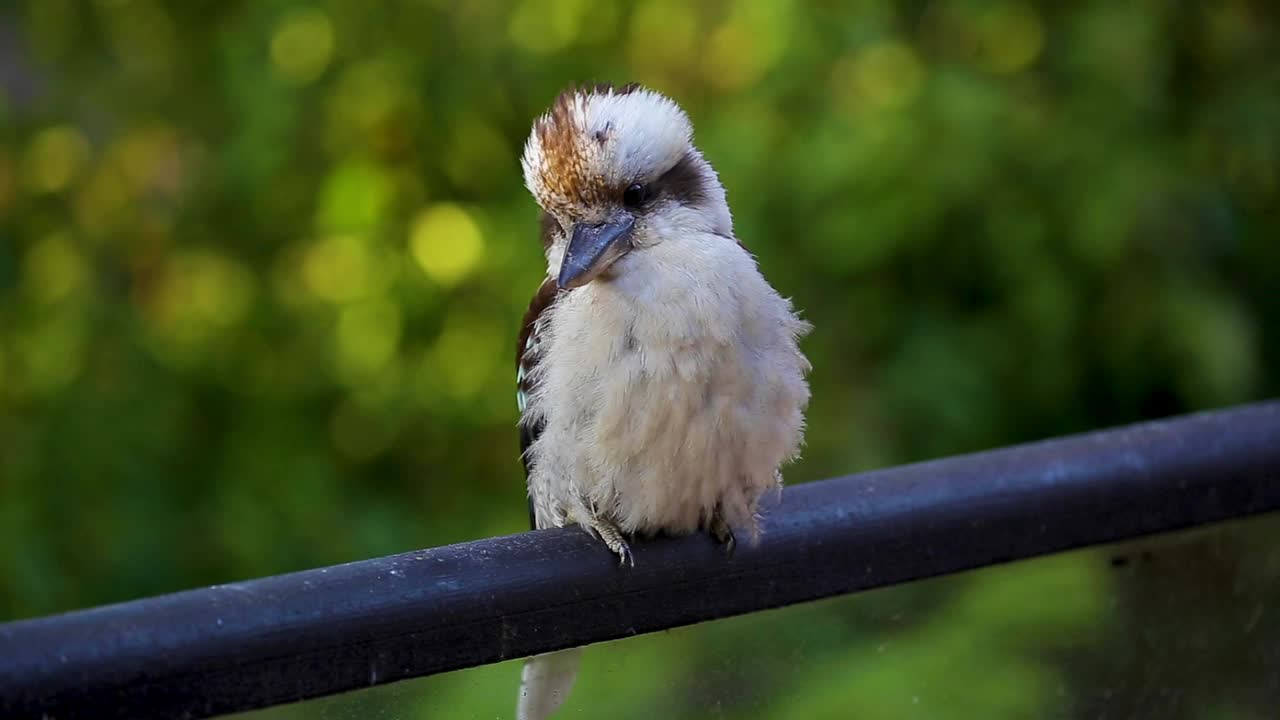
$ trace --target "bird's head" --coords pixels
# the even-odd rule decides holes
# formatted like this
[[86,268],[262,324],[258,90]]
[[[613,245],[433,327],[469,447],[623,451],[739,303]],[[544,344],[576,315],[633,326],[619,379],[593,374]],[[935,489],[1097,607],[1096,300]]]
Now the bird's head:
[[521,157],[525,183],[543,211],[543,240],[551,275],[562,289],[572,288],[625,271],[625,257],[664,242],[680,242],[703,233],[732,236],[731,221],[723,190],[714,171],[692,144],[692,127],[684,111],[669,98],[635,85],[567,90],[558,97],[549,111],[536,121]]

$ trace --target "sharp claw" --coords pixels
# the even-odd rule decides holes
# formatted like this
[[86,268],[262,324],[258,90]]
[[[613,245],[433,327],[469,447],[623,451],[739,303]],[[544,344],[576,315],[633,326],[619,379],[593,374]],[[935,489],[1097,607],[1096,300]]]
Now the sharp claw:
[[632,553],[621,532],[617,527],[603,520],[597,520],[590,525],[591,532],[601,539],[609,550],[619,557],[619,566],[629,566],[634,567],[634,559]]
[[709,526],[710,533],[716,541],[724,546],[727,556],[732,557],[736,548],[736,538],[732,529],[717,510],[713,516]]

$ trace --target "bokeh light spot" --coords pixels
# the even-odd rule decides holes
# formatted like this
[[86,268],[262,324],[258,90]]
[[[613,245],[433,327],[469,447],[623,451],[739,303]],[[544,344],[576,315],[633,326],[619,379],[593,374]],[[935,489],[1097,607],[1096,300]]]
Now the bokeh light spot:
[[[185,286],[187,298],[191,311],[215,326],[225,327],[233,326],[245,317],[251,304],[253,283],[251,273],[236,261],[213,253],[194,253],[185,258],[180,278],[173,278]],[[173,290],[182,291],[177,286]]]
[[185,252],[179,255],[170,270],[168,291],[172,300],[181,300],[193,315],[203,318],[213,325],[232,326],[246,315],[251,301],[252,283],[252,274],[236,261],[217,253],[196,250]]
[[418,379],[420,396],[426,404],[431,405],[441,396],[455,400],[469,400],[491,386],[491,380],[504,346],[504,337],[495,324],[485,316],[473,315],[454,312],[447,317],[444,327],[426,356]]
[[996,5],[982,16],[979,24],[981,37],[981,60],[984,67],[992,72],[1011,73],[1024,69],[1036,60],[1042,51],[1044,43],[1044,29],[1041,19],[1034,9],[1023,3]]
[[177,365],[205,362],[209,358],[210,351],[226,342],[238,325],[246,319],[253,304],[255,292],[254,276],[243,264],[212,249],[195,248],[177,252],[164,262],[152,289],[141,300],[153,334],[153,348],[161,360]]
[[476,266],[484,254],[484,238],[478,225],[468,212],[454,204],[442,203],[421,212],[412,225],[410,237],[410,249],[415,259],[424,272],[434,281],[445,286],[452,286],[463,280]]
[[337,327],[338,357],[339,369],[349,382],[358,382],[369,374],[377,372],[387,365],[396,353],[401,336],[402,318],[399,307],[387,298],[373,298],[350,305],[342,310]]
[[319,241],[310,246],[303,256],[301,274],[306,288],[317,297],[332,302],[349,301],[369,294],[384,287],[389,281],[390,270],[377,260],[365,238],[357,235],[337,235]]
[[45,129],[38,133],[31,142],[26,157],[26,175],[27,185],[36,192],[52,193],[66,189],[78,176],[89,157],[90,147],[86,138],[79,130],[71,126],[64,125]]
[[563,0],[549,4],[540,0],[525,0],[515,9],[510,18],[508,29],[513,44],[527,51],[539,54],[549,54],[562,50],[574,42],[580,34],[582,23],[590,4],[583,0]]
[[630,75],[640,82],[658,87],[662,87],[686,75],[689,67],[694,66],[694,55],[699,39],[698,20],[689,4],[670,0],[658,0],[645,3],[637,8],[631,20],[628,50]]
[[393,190],[392,184],[384,171],[373,165],[361,162],[350,162],[339,166],[326,179],[318,212],[317,223],[323,230],[354,231],[371,229],[380,223],[392,198]]
[[915,98],[919,93],[923,78],[923,69],[915,53],[909,46],[897,41],[885,41],[868,46],[855,55],[838,62],[832,72],[833,91],[855,109],[866,107],[879,110],[900,107]]
[[84,285],[88,275],[88,267],[82,255],[73,245],[65,233],[55,233],[39,241],[28,250],[24,260],[24,282],[29,293],[39,301],[47,303],[54,302],[68,296]]
[[15,384],[21,383],[21,389],[39,393],[55,392],[74,380],[81,372],[86,342],[87,326],[83,314],[76,308],[68,308],[46,319],[46,321],[15,336]]
[[441,157],[441,163],[450,180],[465,188],[482,192],[503,186],[507,179],[502,173],[494,172],[494,168],[501,167],[510,161],[512,151],[502,133],[483,117],[469,114],[465,114],[457,119],[452,138]]
[[305,8],[287,15],[280,23],[271,41],[270,52],[274,71],[282,80],[297,85],[306,85],[316,80],[326,69],[331,59],[334,47],[334,33],[332,23],[324,12],[315,8]]
[[790,30],[788,13],[778,4],[758,2],[735,4],[728,20],[711,35],[703,65],[704,77],[708,83],[723,90],[739,90],[755,85],[780,59],[786,47]]
[[1204,289],[1186,286],[1170,296],[1165,314],[1166,333],[1178,362],[1177,382],[1181,391],[1204,407],[1245,401],[1256,391],[1261,373],[1256,359],[1259,355],[1253,327],[1243,309],[1228,297]]
[[115,227],[129,227],[136,220],[140,207],[129,194],[129,184],[116,163],[97,163],[91,171],[86,173],[84,180],[73,196],[78,230],[88,239],[98,239]]
[[344,64],[333,89],[326,97],[325,145],[336,154],[363,157],[370,151],[376,156],[386,157],[386,153],[404,151],[411,141],[411,129],[405,124],[419,121],[431,108],[431,103],[424,102],[414,80],[405,76],[405,64],[390,58],[377,58]]

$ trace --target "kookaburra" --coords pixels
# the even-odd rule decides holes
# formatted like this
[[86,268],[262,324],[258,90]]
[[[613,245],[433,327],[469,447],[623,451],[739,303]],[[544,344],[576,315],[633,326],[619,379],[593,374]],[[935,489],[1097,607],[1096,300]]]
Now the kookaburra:
[[[734,527],[756,536],[758,500],[781,484],[780,466],[796,457],[802,442],[809,364],[796,343],[809,327],[761,275],[755,259],[735,237],[725,193],[714,170],[692,143],[692,127],[686,114],[671,99],[634,85],[565,91],[535,123],[521,159],[525,183],[542,210],[541,231],[548,272],[530,305],[518,343],[518,397],[522,448],[534,526],[543,528],[577,524],[595,534],[625,564],[633,562],[627,539],[659,533],[682,534],[704,529],[732,549]],[[539,720],[553,713],[573,685],[580,649],[533,657],[525,666],[518,710],[520,720]]]

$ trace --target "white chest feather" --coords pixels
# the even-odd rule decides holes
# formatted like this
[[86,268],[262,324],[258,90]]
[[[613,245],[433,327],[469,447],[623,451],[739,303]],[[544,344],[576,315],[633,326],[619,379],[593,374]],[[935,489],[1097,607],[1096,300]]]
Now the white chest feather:
[[756,505],[762,494],[780,483],[779,466],[797,455],[803,435],[803,411],[810,395],[804,378],[809,366],[795,342],[808,328],[759,273],[752,258],[732,240],[710,234],[676,248],[662,244],[632,254],[614,281],[596,282],[562,296],[548,312],[541,336],[537,385],[525,413],[547,424],[531,449],[530,489],[541,525],[559,525],[601,516],[627,532],[690,532],[706,521],[718,506],[730,524],[754,529]]

